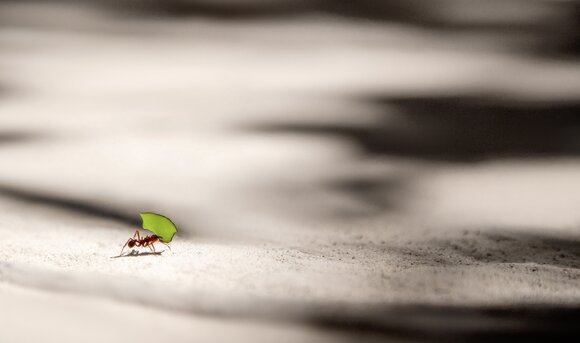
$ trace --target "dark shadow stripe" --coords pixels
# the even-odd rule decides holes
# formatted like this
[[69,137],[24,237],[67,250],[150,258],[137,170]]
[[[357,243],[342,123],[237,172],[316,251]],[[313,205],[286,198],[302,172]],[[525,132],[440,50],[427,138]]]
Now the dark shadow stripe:
[[[374,341],[393,339],[399,341],[466,342],[528,342],[540,339],[547,341],[574,341],[580,334],[580,305],[539,304],[513,304],[502,306],[475,305],[373,304],[365,306],[360,304],[314,303],[306,300],[286,301],[274,298],[254,297],[240,297],[235,295],[178,290],[167,292],[166,285],[145,281],[140,283],[123,277],[103,276],[99,278],[88,278],[82,274],[59,271],[34,269],[0,261],[0,281],[44,291],[73,293],[111,299],[125,303],[133,303],[186,315],[201,315],[214,318],[254,320],[275,323],[293,323],[321,329],[342,332],[353,342],[362,342],[366,336]],[[148,289],[148,295],[135,291],[144,287]]]
[[89,216],[98,218],[102,218],[117,221],[117,222],[133,226],[140,226],[141,222],[138,216],[133,216],[112,208],[89,202],[79,199],[52,194],[47,194],[0,184],[0,197],[6,198],[22,202],[30,203],[45,206]]
[[35,133],[31,132],[9,131],[0,131],[0,145],[26,143],[43,139],[45,136]]
[[410,305],[397,305],[372,308],[363,313],[353,314],[342,311],[334,316],[323,313],[311,317],[310,322],[321,327],[380,334],[392,338],[415,341],[458,342],[530,342],[538,339],[556,341],[572,341],[580,335],[580,327],[578,323],[580,316],[580,306],[544,305],[531,305],[481,306]]
[[383,156],[396,156],[415,159],[451,162],[478,162],[497,158],[562,157],[580,157],[580,101],[540,103],[473,96],[458,96],[442,97],[435,97],[399,98],[370,98],[363,102],[385,109],[382,118],[371,125],[363,126],[344,124],[313,124],[297,122],[283,123],[258,123],[241,127],[241,130],[266,134],[298,134],[319,137],[332,137],[339,140],[349,142],[360,148],[361,155],[371,158]]

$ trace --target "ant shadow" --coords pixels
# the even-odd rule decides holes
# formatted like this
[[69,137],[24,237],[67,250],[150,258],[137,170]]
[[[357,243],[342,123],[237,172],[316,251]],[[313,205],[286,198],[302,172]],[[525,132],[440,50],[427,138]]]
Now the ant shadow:
[[130,257],[137,257],[151,255],[155,255],[160,256],[165,250],[157,252],[140,252],[136,250],[132,250],[132,251],[126,254],[122,255],[114,256],[110,258]]

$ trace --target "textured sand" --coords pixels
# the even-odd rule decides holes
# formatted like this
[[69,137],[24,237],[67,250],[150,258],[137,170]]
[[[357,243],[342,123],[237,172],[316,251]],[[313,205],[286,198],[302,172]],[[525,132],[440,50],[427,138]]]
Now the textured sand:
[[[122,20],[79,9],[80,22],[69,19],[8,23],[0,32],[0,284],[0,342],[33,342],[45,337],[54,342],[155,341],[347,341],[429,337],[448,338],[463,334],[537,328],[536,321],[552,324],[580,305],[580,159],[572,156],[493,156],[472,162],[372,153],[341,134],[307,135],[259,128],[283,125],[336,126],[353,130],[400,124],[396,106],[367,100],[373,97],[418,97],[428,95],[498,94],[519,101],[572,102],[580,96],[580,66],[507,52],[491,41],[464,39],[419,29],[326,17],[239,22]],[[180,229],[170,252],[112,259],[138,226],[139,211],[156,211],[174,218]],[[1,4],[0,16],[14,16],[24,9],[14,4]],[[550,330],[571,330],[567,320],[560,320],[562,326],[545,326]],[[506,321],[502,314],[519,310],[524,314]]]

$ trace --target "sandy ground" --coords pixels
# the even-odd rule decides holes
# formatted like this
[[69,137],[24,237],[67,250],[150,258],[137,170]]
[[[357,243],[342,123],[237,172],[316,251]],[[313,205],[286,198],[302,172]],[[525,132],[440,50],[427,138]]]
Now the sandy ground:
[[[262,126],[308,125],[320,128],[330,124],[353,130],[398,124],[398,107],[365,100],[370,97],[393,98],[478,94],[501,95],[513,100],[565,104],[580,98],[580,65],[514,53],[488,37],[463,37],[398,25],[386,25],[328,17],[233,22],[120,20],[75,8],[75,20],[61,12],[24,22],[10,21],[23,7],[3,4],[0,13],[6,23],[0,31],[0,298],[1,342],[33,342],[44,336],[55,342],[152,341],[338,341],[473,338],[483,333],[574,334],[573,319],[580,304],[580,192],[580,160],[573,155],[505,156],[469,161],[370,153],[345,136],[261,131]],[[169,252],[112,259],[138,226],[139,211],[156,211],[174,218],[180,230]]]
[[191,315],[187,316],[105,300],[64,294],[49,294],[19,287],[8,286],[3,283],[0,294],[3,307],[13,309],[12,314],[2,317],[5,328],[2,334],[2,340],[9,342],[33,342],[42,337],[63,342],[94,342],[138,340],[142,342],[154,342],[162,339],[174,342],[190,342],[193,336],[197,341],[206,342],[222,341],[227,342],[254,341],[311,342],[337,342],[350,340],[347,336],[321,330],[310,329],[295,325],[284,325],[268,322],[257,323],[249,320],[239,320],[224,318],[219,320]]

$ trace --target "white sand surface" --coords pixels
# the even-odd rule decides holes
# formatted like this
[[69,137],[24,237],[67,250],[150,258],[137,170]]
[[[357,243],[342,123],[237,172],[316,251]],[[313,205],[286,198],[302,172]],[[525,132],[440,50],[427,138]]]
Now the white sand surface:
[[0,288],[0,299],[4,308],[2,317],[3,329],[0,338],[5,342],[36,342],[41,336],[52,340],[57,337],[59,342],[92,342],[137,340],[141,342],[156,342],[162,340],[177,342],[189,342],[193,339],[199,342],[269,342],[273,341],[288,342],[340,342],[349,338],[343,335],[292,325],[281,325],[269,322],[256,323],[250,320],[237,320],[230,318],[216,318],[189,315],[185,316],[164,311],[89,297],[83,297],[61,293],[50,293],[2,284]]
[[[574,102],[580,95],[580,65],[514,53],[491,41],[398,25],[388,25],[324,16],[259,21],[167,20],[123,19],[79,8],[75,18],[64,15],[58,20],[9,21],[27,8],[13,3],[1,3],[0,61],[0,342],[35,342],[48,337],[50,342],[199,341],[351,341],[408,338],[409,334],[453,332],[458,328],[484,330],[519,326],[484,311],[489,308],[580,307],[580,159],[573,155],[492,156],[471,162],[367,151],[346,135],[260,131],[260,125],[335,125],[352,130],[386,126],[407,127],[395,102],[386,105],[369,98],[484,95],[542,104]],[[111,259],[138,227],[139,211],[161,212],[174,219],[180,229],[168,252]]]

